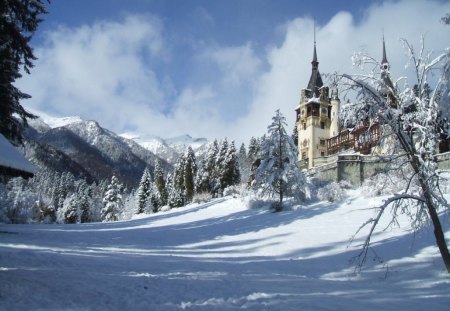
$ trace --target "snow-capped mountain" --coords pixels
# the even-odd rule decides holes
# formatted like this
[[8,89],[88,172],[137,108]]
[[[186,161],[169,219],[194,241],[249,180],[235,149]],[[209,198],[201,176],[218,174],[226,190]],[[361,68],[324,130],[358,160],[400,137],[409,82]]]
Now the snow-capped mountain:
[[206,148],[208,141],[206,138],[194,138],[189,135],[184,135],[176,137],[165,139],[157,136],[145,135],[134,133],[125,133],[120,136],[134,141],[144,148],[173,164],[174,164],[179,157],[187,150],[189,146],[192,148],[197,155],[202,155]]
[[126,139],[102,127],[95,121],[84,121],[76,117],[58,119],[52,118],[49,125],[42,119],[32,120],[29,127],[25,133],[27,144],[26,153],[28,157],[40,167],[44,167],[61,172],[68,171],[77,177],[82,177],[92,181],[99,181],[110,178],[114,174],[125,184],[133,187],[137,185],[142,175],[143,170],[148,167],[152,170],[157,160],[160,159],[163,167],[167,171],[171,169],[171,165],[162,157],[161,159],[153,153],[132,140]]

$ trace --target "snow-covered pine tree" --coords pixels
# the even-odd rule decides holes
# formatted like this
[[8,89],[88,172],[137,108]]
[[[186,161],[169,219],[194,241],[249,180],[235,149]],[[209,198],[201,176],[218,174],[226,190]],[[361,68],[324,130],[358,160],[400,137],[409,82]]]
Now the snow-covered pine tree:
[[[378,62],[373,58],[361,53],[356,53],[354,57],[355,64],[363,68],[367,65],[374,69],[367,74],[355,76],[344,74],[342,82],[345,88],[350,88],[356,91],[357,99],[353,110],[357,112],[356,121],[364,121],[369,120],[378,123],[380,130],[381,142],[388,140],[395,147],[390,149],[398,155],[403,155],[400,161],[390,163],[389,169],[399,171],[403,174],[405,187],[403,192],[394,195],[377,208],[378,212],[376,216],[365,222],[358,231],[366,226],[370,226],[369,234],[366,239],[360,256],[359,267],[364,264],[370,244],[372,234],[385,211],[390,209],[391,224],[398,224],[397,219],[398,214],[406,214],[411,220],[412,228],[417,229],[431,222],[433,226],[436,243],[447,270],[450,274],[450,255],[440,220],[437,212],[450,207],[440,191],[436,159],[436,154],[442,129],[439,118],[439,111],[442,104],[442,94],[448,94],[450,90],[449,78],[450,74],[450,47],[436,57],[432,57],[433,53],[425,53],[424,41],[422,37],[419,53],[415,51],[410,43],[403,39],[402,42],[409,58],[408,63],[412,65],[415,72],[415,80],[411,83],[403,79],[403,86],[391,81],[387,60],[384,50],[382,62]],[[436,81],[435,87],[431,89],[427,81]],[[440,77],[434,78],[439,71]]]
[[251,137],[248,148],[248,155],[247,157],[251,163],[251,164],[259,158],[259,152],[260,146],[257,139],[255,137]]
[[215,172],[213,182],[215,190],[215,192],[222,192],[224,188],[225,183],[224,179],[226,167],[226,162],[227,154],[229,146],[227,138],[226,138],[222,140],[215,162]]
[[166,188],[166,182],[164,177],[164,173],[161,166],[160,160],[159,159],[156,161],[154,175],[155,180],[154,183],[158,193],[159,201],[159,206],[161,207],[166,205],[167,203],[168,196]]
[[179,207],[184,206],[185,202],[185,195],[184,174],[185,158],[183,154],[178,160],[175,167],[171,181],[170,185],[169,200],[169,206],[174,207]]
[[148,204],[150,203],[151,187],[152,187],[151,178],[149,171],[147,168],[145,168],[137,191],[137,209],[136,214],[144,213]]
[[303,199],[305,195],[305,188],[306,182],[304,177],[297,165],[297,149],[292,140],[291,136],[287,134],[285,129],[286,123],[285,118],[278,109],[275,115],[272,119],[272,123],[268,127],[268,135],[261,146],[260,154],[261,158],[261,163],[257,170],[255,184],[263,193],[272,197],[277,194],[279,198],[279,202],[275,207],[275,211],[281,211],[283,207],[283,200],[286,193],[294,195],[299,199]]
[[113,176],[110,183],[107,188],[103,201],[104,206],[101,212],[102,222],[116,221],[118,220],[118,216],[123,207],[122,196],[120,189],[122,188],[116,176]]
[[189,146],[186,152],[185,157],[185,163],[183,172],[184,182],[184,193],[185,195],[186,203],[191,202],[194,195],[195,189],[195,177],[197,172],[197,168],[195,155],[191,146]]
[[0,131],[6,138],[15,143],[19,143],[23,140],[21,132],[22,126],[16,118],[18,115],[22,120],[23,124],[27,126],[27,118],[36,117],[24,109],[20,103],[21,100],[29,98],[31,96],[22,92],[14,85],[16,80],[22,77],[21,70],[29,74],[30,70],[33,66],[33,62],[36,58],[29,43],[33,34],[37,29],[39,23],[41,22],[40,15],[47,13],[43,0],[35,0],[33,1],[23,0],[0,1],[0,101],[1,105],[0,114]]
[[239,184],[241,175],[240,174],[239,163],[234,141],[229,144],[223,163],[223,168],[222,172],[221,185],[222,189],[234,185]]
[[85,180],[82,180],[79,185],[78,187],[77,194],[79,210],[80,221],[81,223],[85,223],[90,221],[90,214],[89,193],[89,187]]
[[213,193],[214,184],[214,180],[216,175],[216,159],[218,152],[218,143],[216,139],[211,143],[209,144],[207,149],[206,156],[200,161],[195,179],[196,181],[195,191],[198,193],[207,193],[205,192]]
[[298,129],[296,124],[295,123],[292,134],[292,139],[295,145],[298,146]]
[[252,164],[249,160],[247,155],[247,151],[243,142],[240,147],[238,157],[240,172],[241,176],[241,180],[247,181],[250,175],[251,168],[251,164]]
[[73,224],[77,223],[78,219],[78,199],[76,194],[72,194],[68,200],[67,201],[67,206],[64,206],[64,213],[63,215],[64,219],[64,223],[69,224]]

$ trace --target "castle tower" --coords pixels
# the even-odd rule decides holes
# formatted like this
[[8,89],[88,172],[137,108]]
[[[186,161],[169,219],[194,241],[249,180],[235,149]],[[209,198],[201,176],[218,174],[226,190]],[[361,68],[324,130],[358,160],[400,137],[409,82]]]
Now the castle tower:
[[[301,90],[300,101],[299,105],[295,110],[297,115],[296,122],[298,133],[299,160],[301,166],[308,168],[315,166],[318,158],[327,156],[327,147],[326,140],[331,137],[330,132],[332,121],[333,106],[329,97],[329,88],[324,85],[318,67],[319,64],[317,56],[316,43],[314,40],[314,45],[311,76],[307,88]],[[338,116],[337,110],[335,110],[334,128],[337,133]],[[336,94],[336,99],[333,103],[335,109],[339,109],[339,101]]]
[[338,90],[336,86],[332,88],[331,95],[331,115],[330,113],[331,118],[330,133],[330,137],[333,137],[338,135],[340,131],[339,124],[340,98],[339,100],[338,94]]

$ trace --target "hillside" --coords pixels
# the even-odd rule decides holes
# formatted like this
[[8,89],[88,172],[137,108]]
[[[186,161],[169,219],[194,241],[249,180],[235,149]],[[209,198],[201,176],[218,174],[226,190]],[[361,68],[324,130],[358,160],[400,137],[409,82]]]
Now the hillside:
[[45,168],[61,173],[67,171],[71,173],[78,178],[84,178],[90,182],[94,181],[99,182],[105,179],[109,180],[114,173],[124,185],[136,187],[146,166],[152,169],[158,159],[166,171],[170,171],[173,167],[165,159],[163,155],[159,156],[146,149],[134,141],[122,137],[104,128],[97,121],[84,121],[77,117],[57,118],[30,120],[30,127],[25,131],[26,144],[25,153],[28,159],[34,162],[38,167]]
[[[243,199],[227,197],[204,204],[197,204],[124,222],[71,225],[0,225],[0,276],[1,310],[12,310],[223,310],[448,310],[450,281],[433,241],[432,230],[424,230],[413,238],[404,228],[378,232],[374,236],[374,251],[385,260],[369,260],[361,274],[356,275],[350,260],[357,254],[364,235],[359,236],[349,247],[349,238],[363,222],[374,214],[369,208],[380,202],[381,198],[363,198],[358,190],[352,190],[341,204],[318,202],[301,207],[296,205],[280,213],[271,213],[267,208],[247,209]],[[445,225],[449,239],[448,218]]]

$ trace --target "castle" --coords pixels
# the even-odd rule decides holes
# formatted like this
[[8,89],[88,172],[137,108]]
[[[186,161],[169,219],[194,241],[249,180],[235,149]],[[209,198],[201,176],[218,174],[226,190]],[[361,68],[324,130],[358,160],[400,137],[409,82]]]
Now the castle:
[[[337,88],[333,87],[330,93],[330,88],[324,85],[318,67],[319,63],[317,57],[316,43],[314,40],[314,45],[311,76],[307,88],[301,90],[300,100],[299,105],[295,108],[296,116],[296,124],[298,136],[299,163],[300,167],[310,169],[326,162],[327,157],[346,150],[361,154],[380,153],[380,150],[374,149],[378,144],[380,137],[380,133],[379,126],[376,124],[369,127],[368,122],[361,122],[351,129],[341,128],[339,120],[340,106],[341,104]],[[384,37],[383,40],[383,58],[381,64],[381,77],[389,82],[393,86],[389,76],[389,62],[387,61]],[[387,89],[385,96],[389,97]]]

